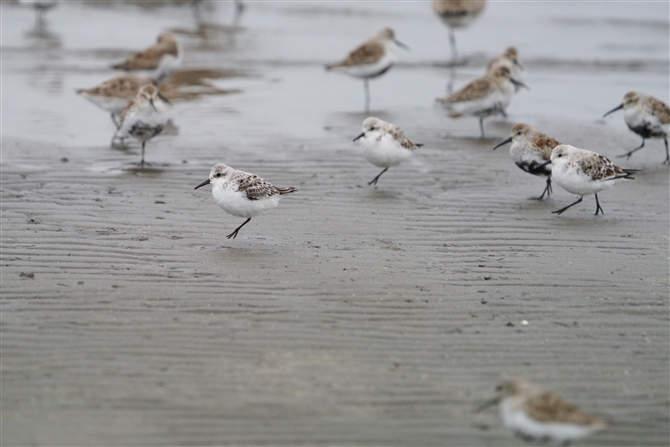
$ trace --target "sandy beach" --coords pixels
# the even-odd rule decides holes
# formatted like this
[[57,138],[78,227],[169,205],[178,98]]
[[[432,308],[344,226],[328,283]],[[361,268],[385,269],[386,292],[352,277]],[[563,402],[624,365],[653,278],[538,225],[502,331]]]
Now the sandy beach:
[[[32,10],[3,2],[3,91],[1,183],[2,242],[2,445],[242,445],[511,446],[523,443],[503,426],[495,409],[474,414],[478,405],[494,396],[496,385],[504,378],[521,377],[558,392],[584,410],[611,420],[612,427],[573,445],[612,446],[662,446],[668,442],[670,388],[669,271],[670,185],[663,140],[651,140],[628,160],[615,157],[639,145],[639,137],[628,130],[620,113],[601,119],[631,89],[668,100],[668,4],[588,3],[568,9],[559,4],[491,3],[478,21],[456,36],[467,64],[449,69],[447,32],[426,3],[249,3],[235,28],[232,2],[212,4],[207,23],[198,25],[185,2],[149,9],[127,2],[65,3],[48,12],[45,27],[35,29]],[[176,97],[173,125],[146,145],[147,167],[139,167],[139,144],[120,150],[108,147],[114,128],[109,116],[73,93],[114,76],[109,66],[150,43],[164,30],[174,30],[184,46],[182,97]],[[556,185],[549,201],[527,200],[542,193],[544,179],[525,174],[511,162],[508,146],[492,151],[516,122],[526,122],[566,143],[595,151],[641,173],[598,196],[606,215],[596,217],[593,195],[560,216],[550,213],[576,199]],[[353,140],[364,118],[362,82],[322,69],[386,24],[411,48],[386,76],[371,82],[372,114],[400,126],[411,140],[425,144],[408,162],[385,172],[376,188],[366,185],[380,170],[365,161]],[[506,118],[486,120],[487,139],[480,139],[477,119],[452,120],[435,102],[451,77],[457,89],[484,72],[486,61],[511,44],[518,46],[531,90],[517,94]],[[209,188],[194,189],[218,161],[258,175],[276,185],[298,188],[269,214],[251,220],[232,241],[224,237],[243,222],[216,207]]]

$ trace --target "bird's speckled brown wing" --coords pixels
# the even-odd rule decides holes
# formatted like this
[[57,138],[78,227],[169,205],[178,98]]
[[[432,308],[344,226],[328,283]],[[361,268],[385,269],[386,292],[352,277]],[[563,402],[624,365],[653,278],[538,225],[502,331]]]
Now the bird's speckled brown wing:
[[540,149],[542,156],[545,160],[550,160],[552,151],[555,147],[561,144],[554,138],[540,132],[538,132],[537,137],[535,141],[536,146]]
[[135,54],[125,61],[115,65],[111,68],[126,70],[149,70],[157,68],[163,56],[169,54],[176,57],[178,53],[177,45],[173,42],[171,42],[164,44],[156,45],[145,50]]
[[382,58],[385,52],[384,46],[380,43],[376,41],[370,41],[363,44],[349,53],[349,55],[343,61],[328,66],[329,69],[332,68],[352,66],[370,64],[374,64]]
[[402,130],[394,126],[388,132],[399,142],[401,146],[407,149],[413,150],[417,148],[423,146],[420,144],[416,144],[411,141],[407,138],[405,136]]
[[670,124],[670,107],[661,101],[649,96],[649,101],[652,114],[658,117],[662,124]]
[[452,102],[462,102],[476,100],[486,97],[491,92],[491,82],[485,78],[481,78],[473,81],[462,89],[454,93],[442,101],[447,103]]
[[578,160],[579,166],[583,172],[594,180],[609,180],[621,178],[635,179],[629,176],[635,171],[631,170],[627,171],[613,164],[610,160],[603,156],[595,153],[588,156],[582,157]]
[[238,182],[239,184],[238,190],[246,193],[248,200],[258,200],[276,195],[280,193],[276,187],[254,174],[247,173],[242,171],[237,171],[233,177],[233,182]]
[[526,401],[525,409],[529,416],[535,420],[541,422],[553,422],[583,425],[601,425],[606,426],[607,422],[602,418],[590,415],[580,410],[557,394],[551,391],[547,391],[531,397]]
[[146,79],[124,75],[123,76],[109,80],[98,86],[88,89],[82,89],[78,90],[78,93],[103,96],[106,97],[114,97],[131,99],[136,95],[139,88],[151,82],[151,80],[147,78]]

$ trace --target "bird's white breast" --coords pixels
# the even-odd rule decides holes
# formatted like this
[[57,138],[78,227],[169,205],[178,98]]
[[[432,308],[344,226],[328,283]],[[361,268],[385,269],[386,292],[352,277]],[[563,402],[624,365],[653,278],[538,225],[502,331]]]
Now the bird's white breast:
[[514,94],[514,88],[510,82],[509,85],[501,84],[492,88],[486,96],[476,99],[450,103],[447,105],[450,110],[463,115],[486,116],[500,112],[508,107]]
[[126,114],[118,132],[118,136],[125,136],[130,135],[131,129],[136,126],[144,128],[155,128],[166,125],[169,118],[169,106],[160,102],[155,101],[156,110],[148,103],[143,106],[143,107],[131,110]]
[[212,187],[212,195],[219,207],[233,216],[247,218],[258,216],[278,206],[280,198],[279,194],[257,200],[251,200],[247,198],[246,192],[240,191],[229,182]]
[[529,417],[522,409],[516,408],[514,406],[503,401],[500,408],[501,417],[505,426],[513,430],[534,438],[540,438],[550,437],[559,444],[569,440],[583,437],[594,431],[593,427],[579,425],[553,422],[539,422]]
[[[537,148],[531,144],[525,141],[514,141],[510,148],[510,156],[516,165],[525,170],[532,164],[537,165],[541,164],[547,161],[543,157]],[[544,175],[540,173],[533,173],[536,175]]]
[[181,66],[183,59],[183,52],[179,43],[178,46],[177,56],[170,54],[165,54],[161,59],[159,64],[150,77],[160,80],[168,76]]
[[598,180],[594,180],[589,176],[574,162],[559,162],[555,159],[552,165],[552,179],[563,188],[569,192],[579,195],[593,194],[612,187],[622,179]]
[[664,134],[666,139],[670,133],[670,124],[662,124],[659,118],[650,112],[642,105],[639,104],[633,107],[624,110],[624,119],[629,128],[634,129],[642,127],[647,127],[655,134]]
[[384,55],[377,61],[375,63],[351,66],[338,67],[337,70],[341,70],[351,76],[364,79],[375,75],[387,69],[395,62],[396,58],[392,50],[387,46]]
[[402,146],[392,135],[387,133],[382,136],[375,132],[368,135],[361,140],[361,144],[365,158],[374,165],[380,167],[391,167],[399,164],[411,156],[412,151]]

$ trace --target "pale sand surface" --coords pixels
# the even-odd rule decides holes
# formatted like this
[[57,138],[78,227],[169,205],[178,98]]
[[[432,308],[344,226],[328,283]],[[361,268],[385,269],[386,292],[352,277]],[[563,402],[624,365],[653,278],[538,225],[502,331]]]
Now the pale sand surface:
[[[495,409],[473,414],[502,378],[518,376],[555,390],[585,410],[612,420],[612,428],[574,445],[667,445],[669,386],[668,272],[669,180],[662,141],[654,140],[620,166],[643,169],[636,179],[599,194],[606,215],[596,217],[593,195],[559,217],[550,213],[576,199],[556,185],[550,201],[527,200],[541,193],[545,182],[522,172],[510,160],[507,146],[491,152],[516,121],[525,121],[560,140],[613,157],[640,144],[618,115],[598,120],[632,88],[668,98],[667,44],[657,43],[669,28],[657,19],[668,10],[611,9],[572,19],[558,7],[538,15],[533,27],[593,31],[580,53],[541,55],[550,45],[538,37],[516,35],[492,49],[484,46],[486,26],[513,21],[515,14],[493,3],[472,33],[459,33],[463,53],[486,53],[456,73],[457,88],[483,71],[483,61],[511,43],[527,48],[530,92],[522,92],[511,106],[509,119],[491,119],[481,141],[476,119],[451,120],[431,102],[443,93],[448,71],[433,64],[449,51],[446,32],[425,5],[407,4],[374,21],[365,7],[250,4],[242,20],[243,30],[215,28],[211,37],[181,34],[188,55],[185,68],[232,69],[211,84],[234,93],[177,102],[174,128],[147,144],[148,169],[138,169],[139,146],[124,151],[107,147],[113,128],[109,117],[72,93],[73,88],[91,86],[112,76],[105,68],[164,29],[193,27],[188,7],[151,11],[66,4],[48,12],[53,35],[36,40],[23,32],[32,24],[31,11],[3,5],[3,31],[2,250],[2,445],[397,445],[510,446],[522,443],[501,425]],[[378,23],[407,28],[398,38],[413,47],[405,63],[371,85],[373,114],[401,126],[412,140],[426,144],[409,162],[383,174],[376,189],[365,184],[380,171],[366,162],[351,140],[361,131],[362,83],[323,71],[320,63],[338,59],[355,43],[375,31]],[[297,187],[272,213],[253,219],[234,241],[224,237],[244,220],[227,215],[214,204],[208,188],[193,191],[217,161],[257,174],[276,185]],[[333,26],[351,22],[352,30],[335,28],[322,32],[329,52],[299,57],[294,44],[278,55],[272,39],[297,43],[332,18]],[[101,17],[148,19],[152,27],[137,27],[139,45],[124,36],[118,47],[94,33],[108,25]],[[69,15],[90,20],[90,43],[67,26]],[[225,3],[214,9],[220,21],[228,20],[233,7]],[[640,41],[630,45],[617,32],[622,26]],[[431,53],[420,40],[427,34],[439,39]]]

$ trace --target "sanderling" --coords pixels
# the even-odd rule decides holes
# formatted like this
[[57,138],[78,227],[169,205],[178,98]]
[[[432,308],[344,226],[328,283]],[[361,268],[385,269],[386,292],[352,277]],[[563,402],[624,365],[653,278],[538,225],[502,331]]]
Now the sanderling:
[[140,73],[159,81],[163,79],[169,75],[181,65],[183,57],[182,47],[176,38],[172,33],[163,33],[158,36],[156,44],[142,51],[135,54],[123,62],[112,66],[111,68]]
[[[487,73],[494,71],[498,66],[505,66],[509,68],[512,78],[521,82],[525,82],[526,77],[525,68],[521,63],[519,59],[518,51],[515,46],[510,46],[501,54],[489,62],[487,69]],[[519,90],[521,86],[515,84],[515,91]]]
[[393,65],[396,59],[395,52],[398,46],[405,48],[408,47],[395,39],[394,31],[390,28],[383,28],[374,36],[349,53],[345,59],[336,63],[326,65],[326,70],[330,71],[332,70],[341,71],[353,77],[364,79],[365,99],[365,112],[368,112],[370,100],[368,80],[382,75],[388,71]]
[[492,149],[494,150],[501,146],[511,142],[510,155],[517,166],[526,172],[530,173],[537,176],[546,177],[546,186],[541,196],[537,197],[538,200],[542,200],[545,194],[549,197],[552,192],[551,183],[551,166],[546,164],[550,160],[553,149],[560,144],[557,140],[543,133],[538,131],[529,125],[524,123],[518,123],[512,128],[510,137],[497,145]]
[[169,119],[169,111],[171,107],[171,103],[162,95],[157,87],[152,84],[141,87],[135,97],[120,114],[118,129],[113,136],[112,145],[117,139],[122,141],[131,136],[142,142],[142,156],[140,164],[144,165],[144,156],[145,142],[162,132]]
[[443,104],[450,112],[450,117],[457,118],[466,115],[479,117],[481,137],[485,138],[483,119],[491,115],[500,114],[507,116],[505,110],[510,103],[514,95],[516,85],[528,88],[525,84],[512,78],[510,69],[504,66],[500,66],[483,77],[473,81],[460,90],[445,98],[438,98],[437,101]]
[[433,0],[433,10],[442,20],[449,29],[449,36],[452,54],[452,60],[456,61],[458,56],[457,53],[454,29],[464,27],[473,21],[483,10],[485,6],[486,0]]
[[498,403],[500,415],[504,425],[526,441],[549,441],[567,447],[572,441],[609,427],[608,421],[603,418],[588,414],[571,404],[555,392],[541,389],[532,383],[517,379],[505,381],[497,387],[498,396],[480,407],[478,411]]
[[559,215],[574,205],[580,203],[586,194],[594,194],[597,204],[595,215],[601,212],[605,214],[599,203],[597,193],[613,186],[623,180],[635,180],[630,176],[639,170],[623,169],[615,165],[607,158],[592,151],[581,149],[565,144],[560,144],[554,148],[550,160],[539,166],[552,164],[552,177],[557,184],[567,191],[580,196],[578,200],[568,206],[552,212]]
[[416,144],[406,138],[402,130],[390,123],[374,117],[369,117],[363,121],[362,129],[362,133],[356,137],[353,141],[361,140],[359,144],[363,147],[363,153],[366,159],[371,163],[376,166],[385,168],[367,185],[376,184],[381,175],[387,171],[390,167],[396,166],[410,157],[414,149],[424,146],[421,144]]
[[118,127],[117,117],[127,105],[137,94],[140,87],[153,83],[155,86],[155,81],[150,78],[132,75],[121,75],[88,89],[78,89],[76,93],[85,98],[104,110],[109,111],[114,124]]
[[645,140],[649,138],[661,138],[665,141],[666,157],[663,164],[670,163],[670,153],[668,149],[668,137],[670,133],[670,107],[661,101],[651,96],[636,92],[628,92],[624,97],[622,104],[606,113],[603,118],[613,112],[623,109],[625,121],[630,130],[636,133],[642,137],[642,144],[638,147],[620,156],[629,158],[635,152],[643,148],[645,144]]
[[217,164],[211,169],[209,178],[194,188],[196,189],[212,183],[212,195],[220,208],[234,216],[248,219],[227,236],[228,239],[236,237],[240,229],[248,223],[251,219],[277,207],[280,199],[284,195],[298,191],[292,187],[284,188],[276,187],[256,175],[242,171],[236,170],[224,164]]

